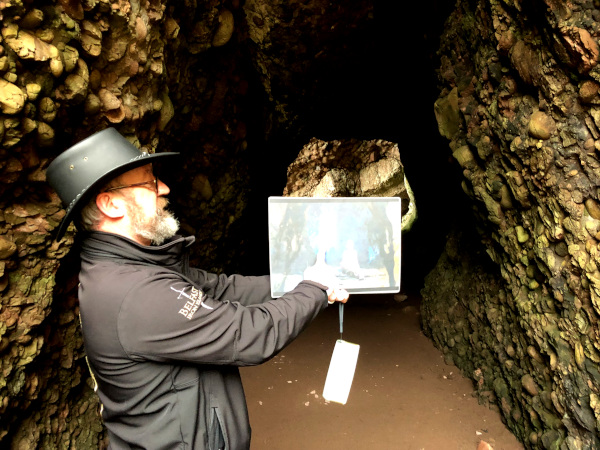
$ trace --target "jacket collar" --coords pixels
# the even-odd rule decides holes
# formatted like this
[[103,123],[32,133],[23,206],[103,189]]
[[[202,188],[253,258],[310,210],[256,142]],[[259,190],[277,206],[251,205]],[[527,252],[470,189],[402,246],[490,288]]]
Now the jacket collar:
[[182,262],[182,257],[187,256],[188,249],[195,241],[194,236],[183,237],[178,235],[159,246],[144,246],[128,238],[115,234],[98,231],[93,231],[85,234],[81,244],[81,260],[96,261],[101,259],[108,260],[114,260],[125,264],[132,263],[150,264],[170,267],[179,266]]

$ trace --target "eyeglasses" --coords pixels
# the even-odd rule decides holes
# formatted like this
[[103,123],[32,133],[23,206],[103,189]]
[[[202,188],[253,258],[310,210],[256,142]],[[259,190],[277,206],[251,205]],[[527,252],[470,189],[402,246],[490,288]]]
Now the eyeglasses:
[[137,183],[132,184],[113,187],[104,190],[103,192],[107,192],[120,189],[135,187],[147,187],[157,193],[158,191],[158,178],[156,175],[153,180]]

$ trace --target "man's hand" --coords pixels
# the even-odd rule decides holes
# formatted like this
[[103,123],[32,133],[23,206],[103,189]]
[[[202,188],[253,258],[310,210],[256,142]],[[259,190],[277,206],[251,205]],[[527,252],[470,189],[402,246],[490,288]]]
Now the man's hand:
[[337,302],[346,303],[349,298],[349,294],[345,289],[339,288],[329,288],[328,290],[327,288],[328,302],[330,304],[332,304],[337,301]]

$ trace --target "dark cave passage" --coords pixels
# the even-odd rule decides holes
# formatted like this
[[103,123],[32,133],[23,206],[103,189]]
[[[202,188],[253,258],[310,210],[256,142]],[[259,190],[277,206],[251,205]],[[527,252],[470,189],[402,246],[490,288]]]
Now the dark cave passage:
[[[267,196],[280,196],[286,181],[286,170],[304,144],[313,136],[324,140],[347,139],[381,139],[398,143],[406,175],[415,195],[418,217],[411,231],[402,236],[402,290],[417,292],[422,287],[424,276],[432,269],[444,247],[446,234],[452,222],[465,211],[466,203],[460,184],[460,170],[452,159],[447,140],[439,135],[433,109],[437,94],[436,70],[438,66],[436,53],[443,24],[452,6],[437,3],[413,6],[377,2],[372,26],[358,33],[350,42],[339,43],[341,59],[331,62],[323,62],[314,73],[315,94],[309,99],[303,99],[304,117],[301,131],[295,136],[280,134],[265,142],[258,136],[251,145],[269,160],[255,157],[252,166],[251,225],[246,229],[252,237],[248,239],[243,265],[247,273],[258,274],[268,272],[268,251],[266,239]],[[402,18],[426,17],[426,21],[416,29],[402,25]]]

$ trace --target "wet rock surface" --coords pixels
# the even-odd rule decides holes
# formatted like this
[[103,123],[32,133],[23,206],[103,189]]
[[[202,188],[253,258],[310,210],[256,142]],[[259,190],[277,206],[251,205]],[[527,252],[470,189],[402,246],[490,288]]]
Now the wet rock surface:
[[417,209],[413,193],[405,175],[397,144],[381,140],[369,141],[349,140],[327,142],[313,137],[304,147],[289,167],[287,173],[287,184],[283,192],[283,196],[304,197],[400,197],[402,201],[402,231],[409,231],[417,217]]
[[510,429],[530,448],[600,448],[600,411],[598,400],[600,393],[600,356],[598,250],[599,123],[597,114],[599,69],[597,65],[599,25],[596,9],[586,2],[507,3],[483,2],[459,2],[441,38],[439,79],[443,89],[435,106],[440,133],[450,141],[451,152],[463,177],[463,188],[473,207],[470,214],[477,225],[469,237],[459,229],[448,238],[447,249],[424,286],[423,326],[449,359],[474,380],[482,401],[497,402]]
[[[305,139],[289,158],[278,155],[291,149],[264,150],[260,144],[273,136],[301,136],[320,75],[348,57],[374,14],[373,2],[355,2],[351,11],[331,2],[199,1],[96,1],[0,2],[0,293],[0,444],[17,448],[99,448],[107,444],[85,362],[77,315],[77,255],[73,228],[59,244],[51,238],[65,211],[45,181],[45,168],[65,147],[99,129],[113,125],[145,151],[181,151],[182,161],[159,174],[172,188],[172,205],[186,231],[198,236],[193,260],[207,270],[237,270],[241,251],[255,238],[248,230],[248,206],[259,165],[268,167],[273,159],[293,161],[281,189],[285,195],[399,195],[407,199],[405,217],[415,219],[416,209],[396,144],[382,139]],[[600,344],[599,193],[600,81],[597,38],[600,34],[596,8],[590,2],[459,2],[440,43],[439,98],[434,107],[440,134],[450,141],[449,157],[463,177],[463,189],[473,208],[459,214],[476,224],[470,229],[462,222],[448,240],[445,252],[423,291],[423,328],[450,360],[472,378],[482,401],[497,404],[511,430],[530,448],[595,448],[600,430]],[[426,149],[433,159],[441,149]]]
[[159,175],[171,186],[172,207],[181,219],[184,232],[196,234],[197,242],[192,260],[208,270],[238,270],[241,250],[248,241],[248,201],[251,189],[251,166],[259,160],[268,165],[268,156],[251,144],[288,128],[298,130],[300,118],[320,64],[345,55],[345,39],[372,18],[370,1],[351,11],[320,0],[305,2],[170,1],[136,2],[113,0],[71,2],[58,0],[45,2],[0,2],[0,222],[0,368],[0,446],[16,448],[103,448],[107,442],[85,361],[77,310],[77,252],[74,227],[57,243],[52,236],[65,213],[59,199],[46,183],[45,170],[52,159],[71,144],[107,126],[114,126],[136,145],[147,151],[180,151],[183,159],[173,167],[165,167]]
[[[183,165],[169,171],[170,181],[179,178],[182,189],[192,189],[181,181],[196,178],[183,176],[184,171],[215,176],[204,183],[199,202],[193,193],[174,207],[188,212],[182,220],[189,230],[196,219],[212,214],[213,230],[220,230],[205,239],[219,239],[241,216],[245,203],[247,172],[245,161],[234,162],[246,146],[244,122],[239,117],[248,83],[236,75],[235,52],[222,52],[199,65],[197,55],[216,47],[224,48],[233,35],[232,15],[240,15],[239,5],[226,10],[220,2],[185,3],[108,1],[73,2],[0,2],[0,143],[0,337],[0,446],[8,448],[102,448],[107,443],[84,357],[77,309],[77,249],[74,245],[74,228],[70,228],[63,240],[54,243],[53,234],[65,213],[59,199],[46,183],[45,170],[51,160],[71,144],[109,125],[117,128],[136,145],[149,152],[173,149],[180,151],[189,134],[204,132],[202,143],[197,139]],[[236,255],[234,250],[219,260],[207,245],[207,268],[219,266]],[[179,122],[172,121],[177,113]]]

